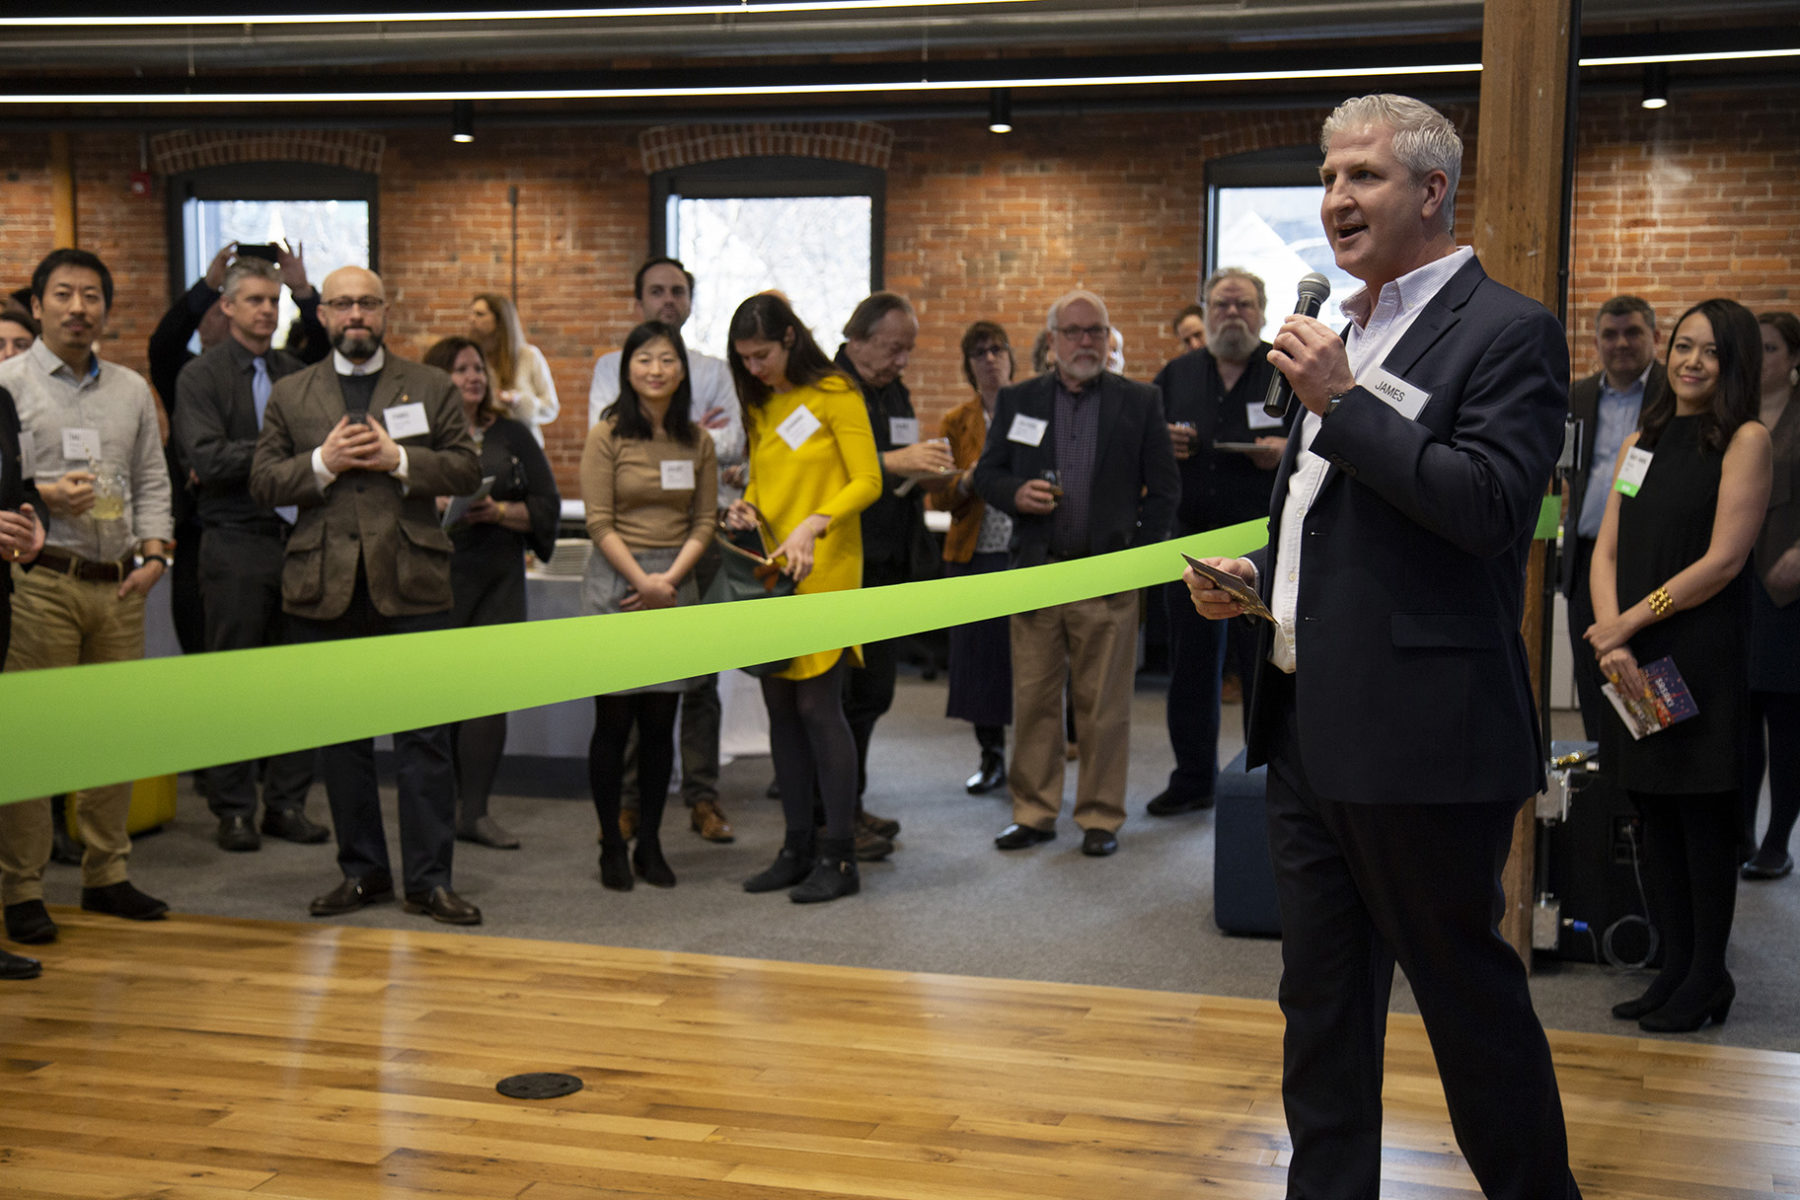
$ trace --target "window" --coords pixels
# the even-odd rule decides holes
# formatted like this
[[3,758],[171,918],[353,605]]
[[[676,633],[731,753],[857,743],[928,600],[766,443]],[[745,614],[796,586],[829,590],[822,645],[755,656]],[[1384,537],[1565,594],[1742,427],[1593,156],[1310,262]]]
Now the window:
[[1319,272],[1331,281],[1332,292],[1319,317],[1335,328],[1346,321],[1338,304],[1361,284],[1337,268],[1318,215],[1323,192],[1317,176],[1320,155],[1316,147],[1297,147],[1247,153],[1212,161],[1207,168],[1208,218],[1204,277],[1222,266],[1242,267],[1264,279],[1268,298],[1263,336],[1267,341],[1293,309],[1298,279],[1310,272]]
[[[258,163],[198,170],[175,177],[170,186],[170,244],[180,249],[172,258],[172,288],[179,295],[201,278],[220,247],[230,242],[259,245],[281,240],[303,253],[309,280],[316,286],[329,272],[347,264],[375,268],[375,177],[341,168],[295,163]],[[282,290],[278,346],[298,313],[290,294]]]
[[782,292],[828,354],[838,345],[841,330],[858,302],[880,286],[884,178],[877,169],[804,158],[758,158],[727,160],[657,173],[653,180],[651,224],[654,250],[680,259],[697,278],[693,309],[684,333],[690,347],[723,358],[729,319],[744,298],[770,288]]

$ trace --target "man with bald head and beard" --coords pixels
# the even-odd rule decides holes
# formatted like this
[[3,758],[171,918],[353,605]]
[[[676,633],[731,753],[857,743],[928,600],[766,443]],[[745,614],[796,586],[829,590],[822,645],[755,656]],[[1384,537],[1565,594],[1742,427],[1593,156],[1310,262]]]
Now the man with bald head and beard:
[[[1181,495],[1176,514],[1175,537],[1265,517],[1290,418],[1270,418],[1262,408],[1272,369],[1267,362],[1269,344],[1261,340],[1267,294],[1262,279],[1240,267],[1218,268],[1204,283],[1204,345],[1167,363],[1156,379],[1181,475]],[[1170,667],[1165,719],[1176,762],[1165,789],[1146,804],[1148,815],[1167,817],[1209,808],[1213,805],[1221,715],[1222,669],[1228,654],[1239,678],[1247,683],[1255,674],[1256,632],[1247,621],[1209,622],[1196,613],[1185,585],[1178,580],[1161,588],[1168,615]]]
[[[297,505],[298,518],[286,545],[281,594],[295,642],[314,642],[447,628],[452,601],[449,539],[440,526],[435,497],[473,493],[481,483],[479,461],[455,386],[444,372],[390,355],[383,348],[388,304],[380,277],[361,267],[343,267],[322,283],[321,315],[334,353],[327,359],[275,383],[249,474],[252,498],[262,506]],[[481,911],[451,890],[455,787],[449,727],[437,726],[395,734],[405,909],[450,924],[479,924]],[[342,882],[310,904],[314,916],[339,915],[394,897],[371,738],[323,747],[319,757],[337,837]]]

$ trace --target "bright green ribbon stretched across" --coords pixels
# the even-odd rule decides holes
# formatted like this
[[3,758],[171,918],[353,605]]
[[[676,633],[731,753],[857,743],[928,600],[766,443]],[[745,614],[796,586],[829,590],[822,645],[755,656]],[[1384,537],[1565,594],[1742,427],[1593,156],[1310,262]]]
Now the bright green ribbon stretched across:
[[[1166,582],[1180,576],[1183,552],[1197,557],[1242,555],[1266,542],[1265,519],[1118,553],[1023,570],[756,602],[574,618],[317,644],[154,659],[0,675],[0,803],[520,709],[859,643],[880,640]],[[1535,536],[1555,537],[1561,500],[1548,497]],[[513,664],[497,676],[491,664]]]
[[0,751],[0,803],[515,710],[973,621],[1167,582],[1181,575],[1183,551],[1196,557],[1242,555],[1266,542],[1267,520],[1256,521],[1114,554],[1017,571],[742,603],[616,614],[24,672],[0,676],[5,751]]

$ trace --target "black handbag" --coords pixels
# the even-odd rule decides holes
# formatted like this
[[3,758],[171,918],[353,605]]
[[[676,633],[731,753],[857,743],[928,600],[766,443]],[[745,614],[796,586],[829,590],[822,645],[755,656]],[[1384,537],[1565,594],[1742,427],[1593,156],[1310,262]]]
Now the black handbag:
[[[776,541],[765,517],[752,506],[757,519],[756,528],[739,531],[720,526],[715,532],[715,541],[721,551],[719,567],[700,601],[706,604],[723,603],[795,594],[795,580],[781,572],[779,563],[768,555],[768,546]],[[792,662],[792,658],[744,666],[740,669],[753,676],[767,677],[785,670]]]

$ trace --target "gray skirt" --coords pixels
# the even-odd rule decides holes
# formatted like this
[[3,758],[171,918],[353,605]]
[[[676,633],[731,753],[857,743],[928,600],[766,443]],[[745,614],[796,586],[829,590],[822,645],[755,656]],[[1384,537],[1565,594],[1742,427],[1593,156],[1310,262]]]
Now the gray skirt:
[[[584,616],[619,613],[622,599],[632,591],[631,582],[614,570],[597,546],[589,557],[583,583],[582,609]],[[650,548],[632,551],[635,561],[646,574],[663,573],[673,564],[679,553],[679,548]],[[609,694],[670,693],[687,691],[694,681],[690,679],[679,679]],[[677,606],[689,606],[699,603],[699,592],[691,571],[677,587]]]

